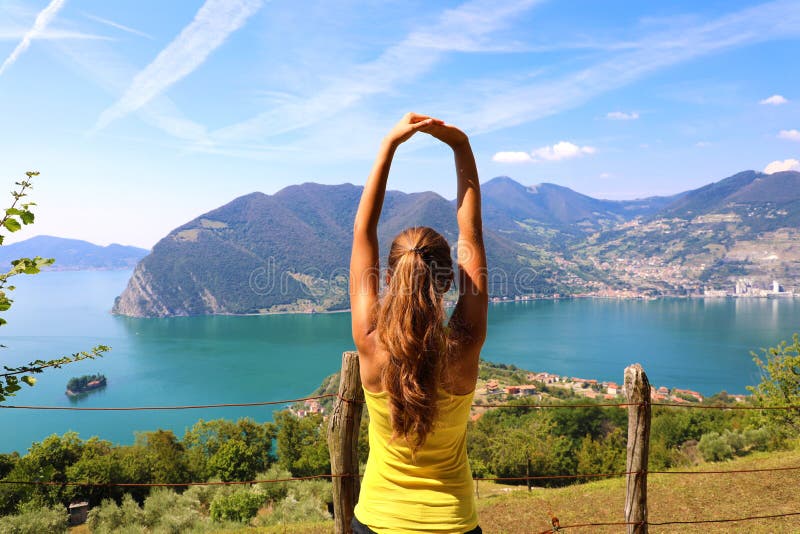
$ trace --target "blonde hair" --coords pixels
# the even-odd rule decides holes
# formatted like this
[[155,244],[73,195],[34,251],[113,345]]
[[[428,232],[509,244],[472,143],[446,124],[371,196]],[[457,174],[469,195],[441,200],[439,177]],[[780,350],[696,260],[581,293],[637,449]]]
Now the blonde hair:
[[453,280],[453,266],[449,244],[443,236],[429,227],[411,227],[402,232],[392,241],[388,262],[389,281],[378,311],[376,327],[379,342],[389,355],[389,360],[382,373],[382,383],[389,396],[390,413],[394,437],[403,436],[414,452],[423,444],[432,429],[437,410],[437,393],[442,369],[449,351],[443,299]]

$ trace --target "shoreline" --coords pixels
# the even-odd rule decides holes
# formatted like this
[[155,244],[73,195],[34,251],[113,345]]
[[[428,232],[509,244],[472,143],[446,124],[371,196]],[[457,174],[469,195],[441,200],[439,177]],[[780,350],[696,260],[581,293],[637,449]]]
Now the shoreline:
[[[501,299],[497,297],[489,299],[489,305],[500,304],[515,304],[538,301],[586,300],[593,299],[606,301],[610,300],[623,301],[650,301],[674,299],[679,300],[751,300],[789,300],[800,299],[800,294],[792,294],[764,295],[670,295],[648,296],[615,296],[593,295],[577,295],[549,296]],[[260,313],[215,313],[192,315],[138,316],[116,314],[109,310],[110,314],[121,317],[140,319],[166,319],[184,317],[248,317],[286,315],[315,315],[349,313],[351,308],[344,309],[304,311],[300,310],[286,311],[271,311]],[[455,302],[445,302],[445,308],[451,308],[455,306]]]

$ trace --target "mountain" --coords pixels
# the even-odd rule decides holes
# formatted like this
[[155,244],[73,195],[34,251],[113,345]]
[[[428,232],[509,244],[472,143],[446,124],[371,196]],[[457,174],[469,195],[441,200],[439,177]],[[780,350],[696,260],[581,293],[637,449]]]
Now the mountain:
[[[215,313],[257,313],[314,308],[331,310],[349,307],[346,286],[353,220],[362,188],[347,184],[330,186],[308,183],[288,187],[271,196],[260,193],[245,195],[174,230],[155,245],[152,252],[138,264],[126,289],[114,305],[114,313],[138,316],[192,315]],[[454,205],[435,193],[404,193],[390,190],[386,195],[379,235],[383,255],[387,254],[389,241],[403,229],[413,224],[435,226],[453,243],[457,234]],[[514,249],[514,243],[499,235],[493,238],[489,255],[496,265],[512,270],[519,267],[519,260],[507,249]]]
[[592,258],[600,268],[613,276],[620,287],[636,287],[654,294],[693,293],[700,292],[706,287],[717,289],[731,289],[738,279],[743,279],[755,287],[768,288],[774,279],[788,287],[798,287],[800,280],[800,172],[790,171],[768,175],[753,171],[746,171],[683,194],[654,215],[633,220],[608,231],[593,235],[573,250],[574,255]]
[[[672,196],[626,201],[599,200],[551,183],[527,187],[507,177],[494,178],[482,186],[485,239],[490,270],[490,291],[495,298],[534,294],[604,294],[610,291],[630,291],[648,295],[697,293],[707,284],[733,284],[737,276],[752,276],[761,281],[776,275],[787,281],[800,280],[800,209],[800,173],[791,172],[769,175],[747,171],[698,189]],[[331,186],[307,183],[286,188],[272,195],[257,193],[242,196],[171,231],[136,267],[128,286],[114,304],[114,313],[137,316],[156,316],[285,311],[331,310],[347,308],[347,272],[354,216],[362,188],[349,184]],[[429,225],[439,230],[453,245],[457,236],[455,203],[431,192],[413,193],[387,191],[379,231],[381,257],[384,262],[391,238],[410,225]]]
[[653,214],[675,200],[679,195],[671,197],[654,197],[630,201],[613,201],[596,199],[576,192],[566,187],[548,183],[526,187],[508,177],[497,177],[482,185],[483,204],[485,221],[490,225],[509,226],[509,222],[523,221],[529,223],[536,223],[567,231],[573,231],[577,229],[601,229],[636,216]]
[[145,249],[135,247],[116,244],[105,246],[99,246],[86,241],[41,235],[33,237],[26,240],[0,247],[0,265],[9,266],[11,261],[23,257],[31,257],[40,256],[46,258],[55,258],[55,262],[49,270],[112,270],[131,269],[149,252]]

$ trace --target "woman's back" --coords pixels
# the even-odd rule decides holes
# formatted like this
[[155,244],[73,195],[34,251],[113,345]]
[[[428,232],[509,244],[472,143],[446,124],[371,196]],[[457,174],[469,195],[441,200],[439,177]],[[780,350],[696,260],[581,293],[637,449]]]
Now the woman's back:
[[390,418],[387,392],[375,393],[365,390],[365,396],[370,418],[369,433],[370,453],[361,488],[362,495],[369,496],[356,506],[356,515],[360,521],[379,533],[419,531],[424,532],[465,532],[475,527],[477,518],[472,489],[472,478],[466,451],[466,430],[473,394],[453,395],[439,389],[438,412],[434,427],[423,445],[414,451],[403,438],[392,439],[393,431]]
[[[466,428],[477,375],[480,350],[485,338],[488,296],[486,265],[480,209],[480,188],[474,158],[466,136],[461,131],[438,120],[408,113],[385,138],[362,195],[354,225],[350,272],[350,297],[353,338],[359,353],[360,371],[370,417],[370,452],[353,524],[356,532],[417,532],[480,533],[471,488],[471,475],[466,452]],[[398,234],[390,247],[384,296],[379,298],[377,225],[385,193],[390,163],[396,148],[418,130],[428,133],[448,144],[454,151],[458,179],[457,216],[459,235],[457,258],[459,299],[448,323],[443,300],[455,278],[451,247],[443,236],[428,226],[411,227]]]

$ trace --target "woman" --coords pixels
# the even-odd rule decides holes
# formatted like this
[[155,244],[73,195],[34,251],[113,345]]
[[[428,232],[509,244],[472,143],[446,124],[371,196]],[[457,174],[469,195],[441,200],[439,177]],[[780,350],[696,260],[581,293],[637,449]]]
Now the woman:
[[[466,426],[477,378],[479,354],[486,335],[487,299],[486,261],[482,235],[479,182],[475,162],[467,136],[457,128],[430,117],[409,113],[385,137],[364,189],[355,220],[350,272],[350,291],[353,337],[359,353],[361,377],[370,418],[369,435],[370,451],[353,522],[354,533],[438,532],[480,534],[466,453]],[[392,158],[398,146],[419,131],[429,134],[450,146],[454,151],[458,182],[457,202],[459,299],[448,323],[442,300],[455,276],[449,247],[444,237],[428,227],[411,227],[396,236],[389,252],[385,294],[379,301],[379,268],[377,228]]]

